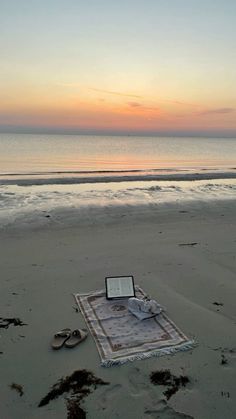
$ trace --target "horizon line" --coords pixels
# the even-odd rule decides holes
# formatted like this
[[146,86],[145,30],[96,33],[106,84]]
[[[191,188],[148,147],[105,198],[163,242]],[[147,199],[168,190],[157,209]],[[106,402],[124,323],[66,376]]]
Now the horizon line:
[[125,130],[93,129],[68,128],[60,127],[51,127],[45,126],[41,127],[37,126],[23,126],[25,127],[14,125],[0,125],[0,133],[5,134],[32,134],[45,135],[43,134],[52,135],[79,135],[112,136],[144,136],[148,137],[157,136],[170,137],[168,136],[181,137],[202,137],[215,138],[213,137],[222,138],[236,138],[236,130],[177,130],[159,130],[151,131],[141,130],[137,131],[131,130]]

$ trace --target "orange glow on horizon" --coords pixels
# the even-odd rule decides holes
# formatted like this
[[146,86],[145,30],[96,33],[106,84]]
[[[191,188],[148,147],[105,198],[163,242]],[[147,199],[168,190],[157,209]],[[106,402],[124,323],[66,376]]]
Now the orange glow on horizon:
[[141,131],[169,130],[173,129],[177,130],[222,129],[236,129],[236,123],[234,107],[211,103],[207,105],[205,100],[202,105],[199,101],[186,102],[182,99],[158,97],[154,95],[150,96],[145,96],[133,91],[106,90],[88,87],[77,87],[78,91],[73,86],[67,87],[53,86],[35,89],[26,88],[23,95],[23,91],[18,85],[17,96],[12,93],[4,96],[0,106],[0,124],[27,126],[41,126],[69,128],[73,129],[112,130],[117,131],[124,130],[128,132],[131,130],[136,132]]

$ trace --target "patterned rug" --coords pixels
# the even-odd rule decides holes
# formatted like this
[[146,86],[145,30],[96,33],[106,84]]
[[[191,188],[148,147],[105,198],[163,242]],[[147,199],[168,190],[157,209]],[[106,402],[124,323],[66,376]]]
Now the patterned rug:
[[[129,361],[148,358],[152,356],[170,355],[176,352],[194,348],[194,342],[189,340],[163,312],[156,317],[140,321],[133,315],[129,312],[127,307],[128,299],[107,300],[104,291],[98,291],[85,294],[75,294],[75,298],[78,305],[97,346],[101,359],[102,366],[109,366],[122,364]],[[142,298],[146,295],[141,288],[136,285],[136,298]]]

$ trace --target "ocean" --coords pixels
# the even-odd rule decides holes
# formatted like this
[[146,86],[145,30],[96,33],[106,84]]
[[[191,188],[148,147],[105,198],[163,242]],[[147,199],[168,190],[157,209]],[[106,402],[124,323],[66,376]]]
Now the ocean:
[[0,134],[0,175],[25,175],[35,177],[39,175],[47,177],[71,175],[75,176],[97,174],[101,175],[106,174],[113,177],[121,172],[125,178],[126,173],[135,175],[140,172],[161,171],[167,173],[184,170],[195,171],[210,169],[232,170],[236,163],[236,139],[222,138],[190,138],[140,137],[100,136],[56,135],[5,134],[4,134]]
[[199,200],[236,199],[236,138],[203,138],[111,136],[0,134],[0,226],[4,228],[8,225],[38,220],[43,217],[53,218],[53,214],[66,213],[83,214],[96,216],[96,212],[114,208],[137,208],[141,206],[154,206],[169,202]]

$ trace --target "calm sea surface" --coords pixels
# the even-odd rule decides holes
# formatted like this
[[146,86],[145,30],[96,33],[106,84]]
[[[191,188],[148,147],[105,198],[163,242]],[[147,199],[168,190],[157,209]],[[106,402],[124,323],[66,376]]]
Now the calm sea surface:
[[196,170],[201,169],[218,169],[227,170],[236,166],[236,139],[212,138],[178,138],[144,137],[94,136],[64,135],[41,135],[19,134],[0,134],[0,174],[16,174],[43,174],[48,176],[58,172],[62,174],[73,173],[78,175],[85,172],[111,172],[121,171],[128,172],[162,170],[166,171],[190,169]]

